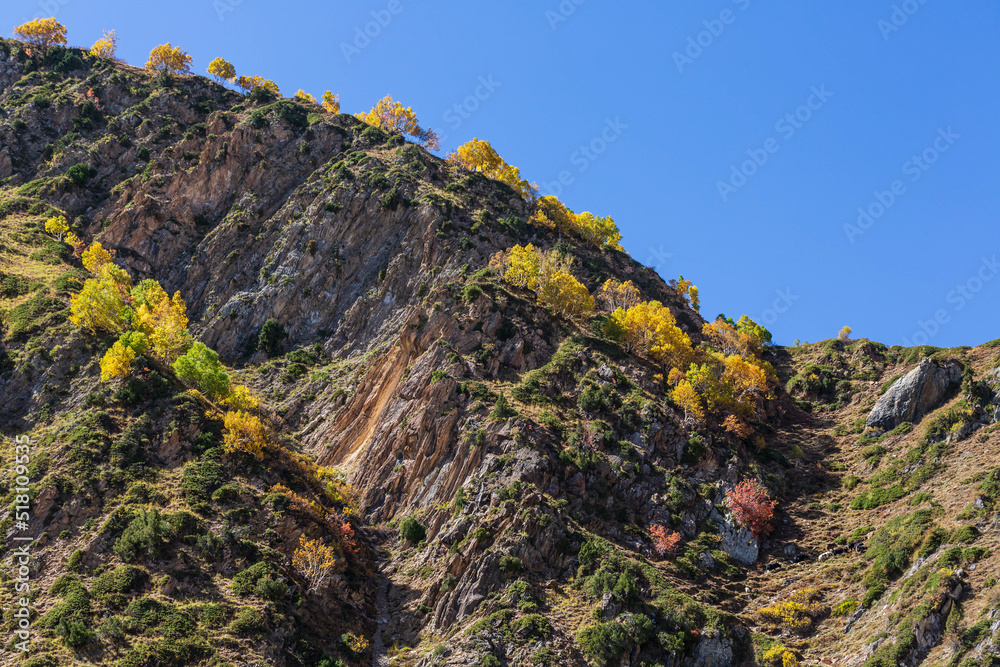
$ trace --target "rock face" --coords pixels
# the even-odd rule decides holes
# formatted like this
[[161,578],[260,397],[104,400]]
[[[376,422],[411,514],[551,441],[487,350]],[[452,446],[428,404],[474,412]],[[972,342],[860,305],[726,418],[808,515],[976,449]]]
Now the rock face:
[[720,527],[720,534],[722,538],[721,547],[724,552],[742,564],[751,565],[757,561],[759,554],[759,542],[748,529],[742,526],[734,525],[727,521]]
[[942,366],[926,357],[916,367],[893,384],[889,390],[880,398],[866,420],[866,427],[890,430],[905,421],[916,422],[930,411],[937,407],[953,384],[960,381],[962,373],[961,363],[951,360]]

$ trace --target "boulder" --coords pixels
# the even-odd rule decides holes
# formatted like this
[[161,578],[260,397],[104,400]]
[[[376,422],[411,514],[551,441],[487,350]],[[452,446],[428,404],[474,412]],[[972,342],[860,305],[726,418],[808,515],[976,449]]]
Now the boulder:
[[904,421],[916,422],[939,405],[953,385],[961,380],[962,366],[958,361],[952,360],[939,364],[925,357],[915,368],[894,383],[890,388],[878,401],[866,420],[866,427],[891,430]]
[[750,530],[742,526],[736,525],[726,520],[720,527],[721,549],[730,556],[744,565],[752,565],[757,561],[759,554],[759,543]]

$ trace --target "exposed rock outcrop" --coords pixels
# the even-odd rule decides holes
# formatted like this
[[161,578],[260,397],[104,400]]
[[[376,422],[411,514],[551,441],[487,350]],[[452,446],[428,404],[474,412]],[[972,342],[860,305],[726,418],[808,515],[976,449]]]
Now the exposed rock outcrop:
[[961,379],[962,367],[958,361],[952,360],[939,364],[925,357],[915,368],[894,383],[890,388],[878,401],[866,420],[866,427],[889,430],[906,421],[915,422],[939,405],[950,389]]

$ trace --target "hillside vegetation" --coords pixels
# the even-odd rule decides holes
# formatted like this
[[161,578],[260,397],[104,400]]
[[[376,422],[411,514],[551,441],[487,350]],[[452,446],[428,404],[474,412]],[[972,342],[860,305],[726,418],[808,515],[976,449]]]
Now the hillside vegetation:
[[[189,56],[170,44],[155,48],[144,70],[115,61],[113,32],[89,50],[68,48],[59,24],[41,23],[0,44],[0,423],[11,445],[3,449],[5,665],[319,665],[597,665],[601,666],[992,665],[1000,661],[997,533],[1000,348],[899,348],[849,336],[792,347],[772,345],[770,332],[746,316],[702,319],[698,288],[682,277],[668,282],[627,255],[615,222],[544,197],[485,141],[474,139],[443,160],[413,111],[388,97],[357,116],[341,113],[337,95],[281,97],[276,85],[217,59],[208,69],[216,81],[189,74]],[[915,382],[925,372],[942,384],[918,415],[887,430],[868,426],[869,415]],[[30,653],[19,650],[15,612],[24,596],[31,610]],[[26,576],[15,559],[18,536],[34,537]],[[31,438],[30,455],[19,459],[13,437]]]

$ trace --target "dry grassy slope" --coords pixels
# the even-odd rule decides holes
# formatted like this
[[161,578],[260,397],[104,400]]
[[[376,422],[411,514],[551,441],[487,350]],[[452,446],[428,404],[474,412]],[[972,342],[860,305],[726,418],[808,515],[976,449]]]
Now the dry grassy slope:
[[[759,569],[748,578],[742,617],[753,623],[754,612],[805,588],[818,588],[823,594],[823,603],[832,608],[846,601],[863,599],[866,589],[861,577],[870,566],[869,554],[850,552],[819,561],[816,557],[829,550],[835,539],[849,537],[864,526],[879,529],[895,518],[920,509],[932,508],[936,524],[948,531],[975,524],[982,533],[974,545],[988,548],[991,555],[964,567],[965,592],[958,602],[965,619],[948,629],[919,664],[946,665],[963,654],[961,635],[982,618],[992,618],[998,608],[1000,592],[993,588],[1000,575],[1000,535],[993,515],[979,519],[960,518],[960,514],[979,497],[978,482],[1000,464],[1000,429],[996,424],[977,431],[967,438],[952,444],[940,461],[940,470],[901,499],[873,509],[851,509],[851,502],[873,486],[865,482],[900,461],[919,443],[929,424],[964,400],[959,391],[905,435],[890,435],[879,443],[887,450],[878,464],[866,458],[867,445],[859,444],[858,428],[883,391],[883,384],[915,367],[913,351],[893,349],[879,364],[860,364],[858,356],[842,355],[848,375],[867,368],[878,368],[877,376],[867,374],[855,383],[850,398],[831,406],[816,404],[811,412],[799,411],[769,444],[793,460],[790,475],[805,492],[795,495],[782,506],[781,517]],[[898,633],[897,625],[913,626],[905,620],[916,604],[913,595],[905,588],[910,578],[905,575],[893,581],[887,591],[845,634],[846,617],[829,616],[804,635],[786,632],[783,643],[801,652],[805,664],[860,665],[871,657],[873,641],[882,640],[891,645]],[[781,368],[786,379],[810,363],[832,363],[826,347],[818,344],[791,349]],[[963,360],[978,378],[998,365],[996,345],[943,352]],[[791,543],[812,557],[807,561],[791,565],[782,550]],[[949,545],[947,541],[925,561],[932,564]],[[784,563],[778,570],[763,571],[766,563]],[[757,627],[775,637],[774,628]],[[850,477],[862,480],[852,490]],[[793,453],[795,446],[802,450],[799,457]]]

